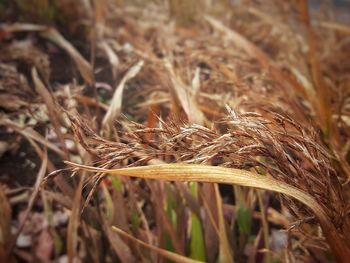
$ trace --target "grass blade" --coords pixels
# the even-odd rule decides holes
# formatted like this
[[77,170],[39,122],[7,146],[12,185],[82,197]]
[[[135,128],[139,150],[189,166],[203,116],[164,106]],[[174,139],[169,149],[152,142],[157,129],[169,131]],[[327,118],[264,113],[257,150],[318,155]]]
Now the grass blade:
[[6,262],[8,245],[10,240],[11,235],[10,231],[11,227],[10,228],[11,222],[11,209],[10,205],[2,188],[0,186],[0,208],[1,212],[0,223],[0,262]]
[[106,127],[112,124],[116,117],[120,114],[122,105],[123,93],[125,86],[126,82],[133,78],[139,73],[143,66],[144,62],[142,59],[141,61],[140,61],[130,68],[123,78],[118,86],[115,91],[112,99],[111,104],[103,120],[103,126]]
[[48,115],[51,121],[55,131],[60,142],[62,148],[66,154],[66,158],[68,158],[68,154],[62,132],[61,133],[59,119],[59,114],[56,107],[55,106],[55,102],[49,91],[47,89],[44,84],[41,80],[35,67],[33,67],[32,70],[32,76],[35,86],[35,88],[37,92],[42,98],[46,106],[48,113]]
[[217,205],[218,223],[219,237],[219,260],[222,262],[232,263],[234,262],[233,255],[232,256],[233,251],[230,248],[229,242],[226,231],[223,212],[221,196],[220,195],[218,184],[214,185],[216,203]]

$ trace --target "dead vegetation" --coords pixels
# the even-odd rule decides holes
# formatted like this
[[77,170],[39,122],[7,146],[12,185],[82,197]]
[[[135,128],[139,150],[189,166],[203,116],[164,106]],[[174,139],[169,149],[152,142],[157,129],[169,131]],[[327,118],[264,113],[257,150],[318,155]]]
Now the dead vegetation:
[[0,261],[13,262],[237,262],[346,262],[350,254],[349,184],[350,176],[350,63],[349,21],[335,21],[342,11],[328,1],[316,6],[306,1],[169,1],[73,1],[35,0],[31,6],[16,0],[7,6],[0,2],[0,14],[5,18],[0,26],[0,163]]

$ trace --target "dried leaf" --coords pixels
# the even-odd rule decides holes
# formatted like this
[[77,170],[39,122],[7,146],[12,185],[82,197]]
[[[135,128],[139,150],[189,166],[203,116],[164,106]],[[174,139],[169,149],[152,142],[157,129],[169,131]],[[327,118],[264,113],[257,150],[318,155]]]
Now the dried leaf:
[[192,86],[194,97],[196,97],[199,91],[200,87],[200,67],[197,67],[195,71],[195,74],[192,80]]
[[108,43],[109,42],[104,41],[103,40],[101,44],[100,42],[100,47],[105,53],[112,67],[112,73],[114,78],[116,78],[118,68],[120,64],[120,62],[118,56]]
[[133,78],[139,73],[143,66],[144,62],[142,59],[141,61],[140,61],[130,68],[121,81],[115,91],[112,99],[111,104],[102,122],[104,127],[107,128],[107,126],[111,127],[113,126],[113,122],[120,113],[122,104],[123,94],[126,82]]
[[[205,118],[201,110],[200,110],[194,97],[190,92],[189,89],[181,79],[180,77],[176,75],[173,67],[169,60],[165,60],[165,68],[168,70],[172,84],[171,86],[172,92],[175,96],[176,101],[178,101],[187,115],[188,119],[189,119],[190,123],[204,124]],[[195,83],[196,86],[199,83]]]
[[4,24],[0,25],[0,32],[3,31],[11,33],[25,31],[41,31],[46,30],[47,27],[45,26],[33,24],[25,23],[15,23],[13,24]]

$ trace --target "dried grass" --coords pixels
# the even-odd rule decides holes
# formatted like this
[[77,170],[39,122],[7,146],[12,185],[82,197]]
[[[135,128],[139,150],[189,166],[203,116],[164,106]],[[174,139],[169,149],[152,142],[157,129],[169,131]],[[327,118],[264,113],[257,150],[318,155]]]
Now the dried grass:
[[[132,133],[124,135],[128,143],[117,143],[109,142],[98,136],[76,119],[71,117],[74,130],[80,143],[92,154],[98,157],[98,163],[102,163],[103,170],[95,170],[101,173],[129,174],[120,170],[109,170],[104,168],[124,166],[123,163],[129,163],[129,159],[136,155],[140,159],[136,162],[132,162],[131,166],[139,166],[152,160],[160,158],[182,163],[213,164],[231,168],[249,170],[253,169],[262,174],[267,174],[273,177],[278,182],[283,182],[294,188],[288,193],[295,198],[307,192],[314,200],[302,201],[308,208],[299,204],[288,198],[283,198],[286,205],[291,212],[298,217],[311,217],[316,216],[323,227],[325,235],[329,234],[328,226],[321,222],[332,222],[331,232],[338,228],[339,241],[346,238],[343,234],[348,224],[346,217],[346,208],[344,199],[340,190],[341,186],[329,161],[330,156],[324,148],[319,143],[314,131],[305,129],[290,118],[271,112],[266,112],[264,117],[271,117],[267,119],[256,113],[248,113],[238,114],[230,109],[230,117],[224,121],[228,132],[221,135],[219,131],[213,130],[197,125],[192,125],[181,127],[174,123],[169,124],[161,123],[161,128],[148,128],[139,124],[133,123]],[[223,176],[215,175],[215,170],[209,171],[207,167],[201,172],[199,167],[188,168],[188,173],[192,168],[196,171],[195,176],[183,177],[187,172],[186,168],[182,171],[176,172],[176,166],[148,168],[140,169],[130,173],[130,175],[146,178],[160,178],[170,180],[188,180],[208,182],[226,182]],[[142,135],[146,133],[154,133],[156,139],[151,141],[145,141]],[[271,185],[272,181],[266,184],[254,182],[251,186],[261,187],[277,191],[275,188],[266,188],[262,185]],[[234,178],[228,175],[227,182],[234,183]],[[326,219],[320,219],[319,212],[326,214]],[[337,251],[340,259],[343,252]],[[205,179],[208,173],[212,179]],[[102,177],[98,177],[93,180],[99,181]],[[329,244],[334,248],[340,245]],[[301,191],[296,194],[296,188]],[[173,176],[166,175],[173,172]],[[345,246],[344,251],[349,250]],[[317,208],[313,207],[317,204]]]
[[[33,186],[33,199],[25,206],[44,214],[48,227],[32,235],[34,239],[46,234],[50,248],[39,255],[35,244],[31,244],[31,252],[17,248],[12,251],[16,257],[29,261],[36,257],[56,259],[66,253],[70,261],[79,260],[134,262],[159,262],[162,258],[180,262],[193,262],[197,259],[213,262],[258,262],[262,259],[286,262],[329,262],[326,253],[331,252],[340,263],[349,257],[349,194],[350,105],[349,80],[349,43],[347,26],[333,22],[327,10],[320,19],[309,13],[304,2],[248,1],[233,4],[228,1],[165,1],[101,1],[94,4],[81,0],[79,7],[69,1],[57,4],[65,16],[76,12],[75,20],[65,31],[57,20],[51,21],[57,28],[27,23],[5,24],[0,25],[0,39],[7,43],[0,48],[0,99],[12,100],[1,104],[0,127],[7,135],[28,140],[51,176],[44,179],[45,187]],[[15,210],[22,210],[21,205],[29,190],[4,191],[0,188],[0,205],[6,211],[0,229],[7,228],[10,211],[7,204],[7,197]],[[76,78],[74,72],[60,83],[53,82],[58,48],[63,49],[73,62],[68,68],[79,73]],[[64,209],[71,215],[65,226],[52,224],[52,213]],[[281,249],[268,245],[278,240],[272,232],[280,228],[287,229]],[[78,39],[70,33],[91,24],[91,30],[81,31],[82,39]],[[21,228],[13,213],[11,225],[20,233]],[[238,185],[223,193],[221,184]],[[12,143],[7,143],[4,155],[15,148]],[[0,255],[6,249],[0,233]],[[36,143],[48,149],[50,159]],[[27,224],[35,225],[33,217],[27,217]],[[62,162],[69,154],[70,161],[66,167]]]

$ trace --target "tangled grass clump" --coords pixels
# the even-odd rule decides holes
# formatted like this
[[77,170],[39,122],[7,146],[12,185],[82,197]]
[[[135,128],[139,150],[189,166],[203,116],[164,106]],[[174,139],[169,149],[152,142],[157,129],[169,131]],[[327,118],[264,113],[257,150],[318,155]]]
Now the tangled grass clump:
[[[331,156],[322,145],[315,131],[311,128],[304,128],[291,118],[275,112],[268,111],[263,115],[258,113],[248,112],[238,114],[229,108],[230,115],[224,120],[217,124],[217,128],[211,129],[198,125],[180,125],[174,121],[166,122],[160,120],[160,125],[156,128],[150,128],[133,122],[129,123],[130,132],[124,135],[123,142],[111,142],[100,137],[79,119],[70,115],[76,137],[86,150],[97,158],[96,164],[108,173],[108,169],[141,166],[156,160],[166,163],[179,163],[211,165],[250,171],[266,176],[270,176],[278,182],[282,182],[303,192],[314,198],[327,216],[333,229],[336,229],[339,240],[347,240],[346,231],[349,223],[347,218],[345,202],[341,190],[341,185],[330,163]],[[292,214],[298,218],[318,218],[313,209],[295,201],[295,199],[284,196],[283,201]],[[96,188],[103,176],[99,173],[94,184]],[[151,139],[145,139],[145,134],[152,134]],[[220,178],[216,179],[220,182]]]

